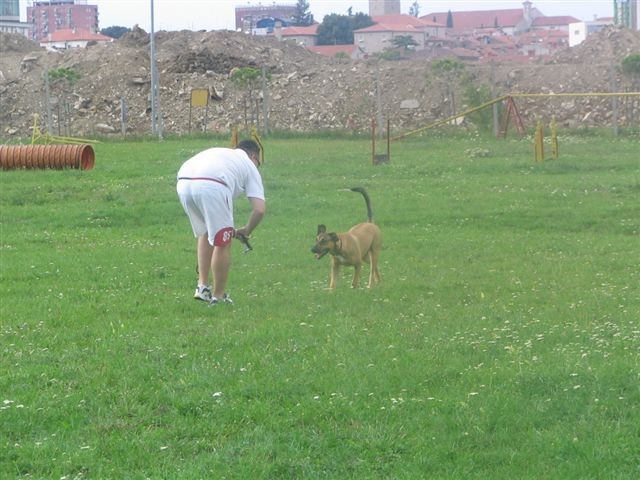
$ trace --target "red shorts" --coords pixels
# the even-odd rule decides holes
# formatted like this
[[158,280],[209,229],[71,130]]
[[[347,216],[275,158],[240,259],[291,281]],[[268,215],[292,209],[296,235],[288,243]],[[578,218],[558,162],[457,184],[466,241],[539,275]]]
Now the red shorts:
[[213,246],[224,246],[229,244],[233,240],[234,234],[234,228],[230,227],[227,227],[220,230],[215,234],[214,239]]

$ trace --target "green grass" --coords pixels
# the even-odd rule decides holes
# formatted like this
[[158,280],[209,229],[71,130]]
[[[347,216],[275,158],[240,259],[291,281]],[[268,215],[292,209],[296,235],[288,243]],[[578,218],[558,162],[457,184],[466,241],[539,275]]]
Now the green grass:
[[[295,138],[266,139],[267,162],[263,170],[269,212],[253,238],[254,251],[245,255],[237,244],[229,289],[237,304],[210,308],[191,299],[195,282],[195,242],[175,192],[175,172],[188,156],[220,140],[194,139],[97,145],[94,171],[12,171],[0,173],[1,240],[0,245],[0,478],[68,479],[253,478],[634,479],[640,477],[640,143],[637,138],[561,137],[560,160],[534,164],[532,141],[440,136],[408,139],[392,144],[392,164],[372,167],[367,139]],[[327,291],[329,260],[316,261],[310,251],[318,223],[340,232],[366,217],[362,196],[341,189],[359,185],[368,189],[385,242],[380,268],[383,283],[371,290],[349,288],[351,270],[344,270],[335,292]],[[236,208],[238,223],[246,221],[249,203],[239,198]],[[488,157],[473,157],[472,150],[487,149]]]

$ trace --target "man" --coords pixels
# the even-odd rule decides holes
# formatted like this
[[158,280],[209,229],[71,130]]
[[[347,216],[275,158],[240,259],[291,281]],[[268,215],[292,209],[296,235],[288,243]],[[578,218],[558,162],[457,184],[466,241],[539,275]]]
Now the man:
[[[196,154],[182,165],[178,172],[177,191],[181,203],[190,221],[197,243],[198,284],[194,295],[195,299],[202,300],[214,305],[220,302],[233,303],[226,291],[231,259],[231,245],[233,238],[242,236],[248,238],[261,221],[266,210],[263,183],[257,168],[260,166],[260,147],[254,140],[242,140],[235,149],[223,148],[212,148]],[[233,209],[233,200],[242,194],[246,195],[251,205],[252,211],[246,224],[242,228],[234,229]],[[213,270],[213,291],[209,281],[209,272]]]

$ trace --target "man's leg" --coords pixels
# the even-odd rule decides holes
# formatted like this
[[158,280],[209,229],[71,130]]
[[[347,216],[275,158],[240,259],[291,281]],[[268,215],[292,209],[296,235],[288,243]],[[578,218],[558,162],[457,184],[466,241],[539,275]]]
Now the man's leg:
[[212,263],[212,255],[215,248],[209,243],[207,234],[197,237],[197,259],[199,280],[198,281],[198,285],[209,285],[209,275]]
[[219,299],[222,299],[225,293],[231,262],[231,243],[227,243],[226,245],[216,246],[213,251],[212,261],[211,266],[213,271],[214,283],[214,289],[213,296]]

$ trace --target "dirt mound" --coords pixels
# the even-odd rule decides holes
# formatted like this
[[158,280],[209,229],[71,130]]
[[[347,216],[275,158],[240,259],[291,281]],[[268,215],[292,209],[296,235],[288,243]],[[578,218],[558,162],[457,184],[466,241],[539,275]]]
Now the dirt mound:
[[137,25],[134,25],[131,31],[123,34],[115,43],[116,45],[126,47],[144,47],[150,43],[150,38],[149,34],[142,29]]
[[618,64],[626,57],[631,54],[640,54],[640,33],[616,26],[609,26],[597,33],[589,36],[579,45],[559,51],[552,58],[552,63],[567,64],[579,64],[590,63],[594,61],[605,63],[607,64],[613,62]]
[[0,31],[0,51],[2,54],[19,52],[23,53],[41,50],[42,48],[36,43],[19,34],[7,33]]
[[[328,130],[369,131],[372,118],[380,112],[389,119],[395,132],[418,128],[448,116],[450,100],[445,83],[426,80],[432,74],[431,60],[422,58],[387,61],[366,60],[362,61],[323,57],[293,43],[279,41],[273,37],[253,36],[231,31],[162,32],[155,36],[163,129],[170,135],[202,130],[228,132],[232,125],[268,124],[271,130],[315,131]],[[1,34],[0,77],[0,137],[28,137],[36,113],[44,125],[48,109],[53,133],[70,136],[86,136],[128,133],[149,133],[151,124],[150,91],[150,35],[136,27],[113,43],[50,53],[18,35]],[[589,38],[579,46],[559,52],[548,61],[537,60],[526,64],[497,64],[492,71],[488,64],[466,64],[466,71],[477,87],[489,86],[493,76],[496,95],[515,93],[610,92],[612,74],[618,90],[630,89],[630,81],[616,67],[627,54],[640,53],[640,33],[616,28],[609,28]],[[519,101],[520,112],[527,126],[555,116],[561,126],[607,126],[611,117],[611,99],[590,98],[534,99]],[[254,92],[250,103],[247,91],[230,81],[230,71],[240,67],[265,68],[269,75],[268,90]],[[50,84],[50,109],[47,108],[44,78],[47,70],[62,68],[74,70],[80,76],[74,83],[59,81]],[[635,97],[620,102],[619,120],[623,125],[635,122],[640,115],[640,101]],[[212,96],[207,108],[189,108],[192,89],[208,89]],[[454,93],[457,111],[465,111],[464,95],[459,91]]]

